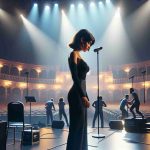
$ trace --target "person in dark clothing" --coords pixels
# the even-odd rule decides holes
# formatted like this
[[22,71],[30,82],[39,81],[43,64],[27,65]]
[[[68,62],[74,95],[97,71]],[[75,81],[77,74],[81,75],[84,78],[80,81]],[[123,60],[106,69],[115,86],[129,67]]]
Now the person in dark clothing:
[[[95,128],[95,124],[96,118],[100,116],[101,122],[101,128],[105,127],[104,126],[103,112],[103,107],[107,107],[106,103],[102,100],[102,96],[100,96],[99,99],[99,107],[98,104],[98,100],[94,101],[92,105],[95,109],[95,112],[93,120],[92,127]],[[99,113],[98,110],[98,106],[99,108]]]
[[49,121],[51,118],[51,123],[52,125],[53,118],[53,114],[52,109],[56,110],[55,109],[55,107],[53,102],[53,98],[50,99],[50,100],[46,102],[45,106],[47,119],[47,124],[48,126],[50,122]]
[[87,64],[80,55],[80,51],[82,50],[84,52],[89,51],[90,47],[94,44],[95,40],[93,36],[89,31],[85,29],[82,29],[76,33],[73,39],[72,43],[69,44],[70,48],[74,49],[73,50],[70,54],[68,61],[71,74],[72,75],[73,85],[69,91],[68,94],[69,109],[70,117],[70,122],[69,131],[66,150],[88,150],[87,137],[87,109],[90,105],[86,90],[86,75],[89,70],[89,66]]
[[[120,109],[122,113],[122,115],[121,119],[126,119],[124,118],[128,117],[128,110],[127,112],[128,107],[128,103],[129,95],[125,95],[125,97],[121,99],[120,104]],[[124,107],[127,107],[127,110],[126,108]]]
[[133,118],[136,118],[136,116],[133,110],[134,109],[136,109],[136,113],[138,113],[144,120],[144,115],[139,111],[140,103],[140,102],[139,98],[137,94],[132,87],[131,89],[130,87],[130,94],[131,94],[133,98],[129,103],[132,103],[132,106],[130,108],[131,113],[133,114]]
[[62,116],[64,116],[67,126],[69,126],[68,120],[67,116],[65,112],[65,105],[64,98],[62,96],[59,100],[58,107],[59,105],[59,116],[60,120],[62,120]]

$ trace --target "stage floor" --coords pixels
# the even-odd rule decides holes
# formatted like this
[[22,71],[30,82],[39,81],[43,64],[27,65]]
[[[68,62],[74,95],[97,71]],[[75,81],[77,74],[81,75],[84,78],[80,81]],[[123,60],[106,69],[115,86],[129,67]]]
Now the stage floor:
[[[97,128],[90,128],[89,126],[88,131],[88,150],[150,150],[150,133],[129,133],[124,130],[113,130],[109,128],[100,128],[100,134],[106,135],[105,136],[105,138],[101,138],[97,139],[98,138],[93,138],[92,135],[97,134]],[[38,144],[28,145],[22,145],[21,147],[21,143],[18,139],[15,144],[15,145],[10,144],[14,141],[10,138],[12,138],[12,134],[10,132],[9,134],[7,142],[7,150],[64,150],[66,149],[66,145],[68,133],[68,128],[66,127],[63,129],[53,129],[50,127],[40,128],[40,140]]]

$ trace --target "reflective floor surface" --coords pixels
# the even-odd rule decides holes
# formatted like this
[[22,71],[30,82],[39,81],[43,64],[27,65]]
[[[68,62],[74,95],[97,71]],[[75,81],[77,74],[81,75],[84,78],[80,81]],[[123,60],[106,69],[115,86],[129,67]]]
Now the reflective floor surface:
[[[104,138],[93,138],[93,135],[97,134],[98,132],[97,128],[90,128],[89,126],[88,131],[88,150],[150,150],[150,133],[129,133],[124,130],[113,130],[109,128],[100,128],[100,135],[104,135],[106,137]],[[67,127],[63,129],[53,129],[50,127],[40,128],[40,139],[39,143],[31,145],[21,145],[21,144],[20,140],[16,140],[16,141],[15,145],[11,144],[13,142],[11,133],[9,133],[7,144],[7,150],[64,150],[66,149],[66,145],[68,133],[68,129]]]

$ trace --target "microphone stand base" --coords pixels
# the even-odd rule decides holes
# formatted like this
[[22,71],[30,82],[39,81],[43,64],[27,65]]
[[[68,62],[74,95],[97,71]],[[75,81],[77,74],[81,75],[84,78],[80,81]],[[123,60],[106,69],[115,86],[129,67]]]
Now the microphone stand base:
[[95,138],[105,138],[105,135],[103,134],[93,134],[92,137]]

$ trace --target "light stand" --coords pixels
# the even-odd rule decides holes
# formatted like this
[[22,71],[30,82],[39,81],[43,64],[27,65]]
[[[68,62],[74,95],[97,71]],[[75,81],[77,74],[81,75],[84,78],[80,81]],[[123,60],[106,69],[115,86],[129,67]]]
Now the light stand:
[[144,104],[145,102],[145,78],[146,70],[145,70],[141,72],[143,76],[144,89],[143,93],[144,91]]
[[[26,76],[26,82],[27,88],[26,93],[26,97],[28,97],[28,93],[29,81],[29,72],[25,72]],[[31,125],[31,101],[30,103],[30,116],[29,121]],[[26,100],[26,102],[27,102],[27,101]]]
[[91,136],[94,138],[103,138],[106,136],[102,134],[99,134],[99,96],[100,98],[99,93],[99,52],[102,48],[101,46],[100,48],[94,49],[94,52],[98,53],[97,54],[97,87],[98,85],[97,93],[98,107],[98,134],[95,134]]
[[133,85],[134,77],[136,76],[132,75],[133,76],[129,77],[129,81],[131,78],[132,87],[133,89]]

